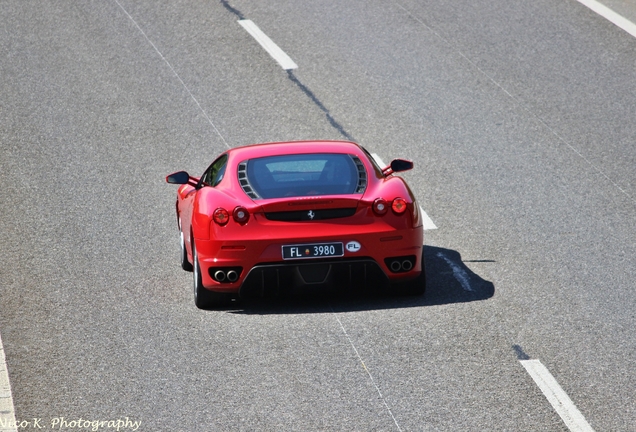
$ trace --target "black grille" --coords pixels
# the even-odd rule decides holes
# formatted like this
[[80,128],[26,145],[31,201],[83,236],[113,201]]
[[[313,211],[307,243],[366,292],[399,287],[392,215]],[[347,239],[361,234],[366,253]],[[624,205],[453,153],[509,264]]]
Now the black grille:
[[355,164],[358,172],[358,181],[355,193],[362,193],[366,190],[367,182],[367,178],[366,171],[363,164],[358,157],[352,155],[351,157]]
[[356,213],[356,208],[341,208],[337,209],[308,210],[298,211],[272,212],[266,212],[265,216],[268,220],[277,221],[300,221],[323,220],[348,217],[352,216]]
[[261,198],[258,194],[254,189],[250,183],[247,174],[247,162],[243,162],[238,165],[238,179],[241,186],[244,191],[250,198],[255,199]]
[[361,289],[366,291],[384,287],[388,280],[385,274],[374,260],[367,257],[362,257],[355,259],[342,259],[322,261],[318,263],[308,263],[290,262],[267,264],[258,264],[251,269],[245,279],[240,289],[240,295],[245,297],[258,296],[265,297],[279,294],[285,291],[293,292],[297,289],[301,292],[311,292],[310,287],[318,288],[317,294],[323,295],[328,287],[347,291]]

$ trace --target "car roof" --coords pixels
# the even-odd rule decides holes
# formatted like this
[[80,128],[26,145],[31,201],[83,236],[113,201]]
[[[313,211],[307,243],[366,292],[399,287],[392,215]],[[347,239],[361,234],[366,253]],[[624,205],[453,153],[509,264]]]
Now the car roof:
[[306,141],[276,142],[251,145],[233,148],[228,151],[234,158],[241,160],[278,155],[320,153],[334,153],[353,154],[359,156],[366,156],[364,151],[358,144],[347,141],[328,141],[321,140],[317,141]]

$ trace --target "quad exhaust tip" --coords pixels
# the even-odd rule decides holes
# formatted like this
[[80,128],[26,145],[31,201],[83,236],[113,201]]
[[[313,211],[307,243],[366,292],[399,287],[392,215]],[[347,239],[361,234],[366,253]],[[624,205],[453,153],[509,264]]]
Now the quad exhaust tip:
[[393,257],[385,259],[385,262],[390,271],[394,273],[403,273],[411,271],[414,267],[416,262],[416,256],[403,256],[401,257]]

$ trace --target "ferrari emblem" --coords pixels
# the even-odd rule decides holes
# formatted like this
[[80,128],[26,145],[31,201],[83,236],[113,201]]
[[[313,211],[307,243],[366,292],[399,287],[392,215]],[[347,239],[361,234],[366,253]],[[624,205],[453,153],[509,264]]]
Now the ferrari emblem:
[[310,210],[307,215],[309,215],[307,216],[311,219],[309,220],[313,220],[314,216],[315,218],[315,213],[311,210]]

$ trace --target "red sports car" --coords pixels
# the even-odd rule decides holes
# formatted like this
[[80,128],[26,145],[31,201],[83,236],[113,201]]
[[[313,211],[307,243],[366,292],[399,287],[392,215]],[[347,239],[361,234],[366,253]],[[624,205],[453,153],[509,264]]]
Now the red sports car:
[[181,267],[194,273],[194,296],[196,307],[203,308],[220,306],[234,296],[275,293],[290,287],[327,286],[364,286],[384,280],[396,292],[418,295],[425,292],[425,270],[423,258],[423,227],[418,205],[406,182],[394,173],[411,169],[413,162],[397,159],[385,168],[379,167],[372,156],[357,143],[334,141],[305,141],[261,144],[234,148],[220,155],[199,178],[182,171],[171,174],[166,178],[167,183],[179,184],[176,207],[181,249]]

